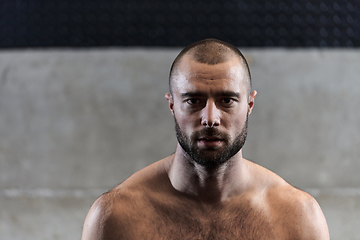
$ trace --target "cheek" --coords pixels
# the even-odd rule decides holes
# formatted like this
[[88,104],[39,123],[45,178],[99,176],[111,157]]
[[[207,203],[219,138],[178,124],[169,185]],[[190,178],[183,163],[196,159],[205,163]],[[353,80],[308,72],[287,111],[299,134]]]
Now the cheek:
[[235,130],[236,132],[236,129],[242,129],[245,124],[247,117],[247,109],[242,109],[244,110],[240,111],[236,114],[227,117],[227,122],[223,121],[223,123],[228,125],[229,127],[230,128]]
[[200,121],[198,121],[194,118],[190,116],[181,115],[179,116],[175,115],[177,116],[176,118],[179,125],[183,131],[193,131],[193,129],[197,127],[198,124],[195,124]]
[[174,116],[175,116],[178,123],[182,129],[186,129],[196,127],[200,122],[198,113],[188,113],[190,112],[186,109],[181,107],[180,108],[178,104],[175,108],[174,106]]
[[174,109],[174,117],[181,130],[187,134],[192,132],[194,128],[194,122],[191,117],[186,114],[180,109]]

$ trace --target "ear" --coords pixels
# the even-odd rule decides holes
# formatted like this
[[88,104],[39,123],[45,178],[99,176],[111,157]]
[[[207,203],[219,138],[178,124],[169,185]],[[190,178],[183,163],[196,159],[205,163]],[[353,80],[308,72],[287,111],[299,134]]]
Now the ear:
[[249,96],[248,104],[249,108],[248,109],[250,115],[254,106],[254,101],[257,94],[257,91],[254,90]]
[[173,106],[174,105],[172,96],[170,95],[172,94],[166,93],[165,96],[166,100],[167,99],[169,106],[169,108],[173,115],[174,115],[174,111]]

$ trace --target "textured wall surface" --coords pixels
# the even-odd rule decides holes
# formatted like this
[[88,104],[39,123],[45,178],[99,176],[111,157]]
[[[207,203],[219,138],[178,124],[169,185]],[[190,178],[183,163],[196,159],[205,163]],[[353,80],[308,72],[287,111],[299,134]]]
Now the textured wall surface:
[[[115,49],[72,50],[0,51],[0,239],[18,240],[23,239],[79,239],[84,219],[91,204],[100,194],[110,189],[138,170],[172,153],[176,143],[173,127],[173,119],[163,95],[167,92],[167,82],[169,67],[180,49]],[[253,86],[258,92],[254,110],[250,117],[248,140],[244,148],[244,156],[272,170],[297,187],[307,190],[317,198],[327,218],[332,239],[360,239],[360,233],[356,230],[360,223],[360,177],[359,173],[360,143],[360,70],[358,66],[360,50],[325,50],[243,49],[249,61],[253,79]]]
[[187,0],[105,0],[58,0],[54,1],[42,0],[31,1],[23,0],[2,0],[0,6],[0,48],[52,47],[114,46],[185,46],[198,40],[211,37],[220,39],[231,43],[237,46],[271,46],[309,47],[313,46],[324,47],[360,47],[360,9],[358,0],[324,0],[312,1],[296,0],[292,1],[280,0],[273,1],[261,0],[244,0],[240,1],[228,0],[199,0],[195,1]]

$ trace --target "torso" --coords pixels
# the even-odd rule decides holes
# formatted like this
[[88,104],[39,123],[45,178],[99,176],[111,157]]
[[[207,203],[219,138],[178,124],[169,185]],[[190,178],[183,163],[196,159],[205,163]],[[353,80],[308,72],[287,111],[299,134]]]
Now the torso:
[[204,206],[199,206],[188,204],[181,205],[161,202],[163,203],[154,203],[147,208],[147,213],[141,218],[143,222],[128,239],[144,239],[144,236],[153,236],[153,239],[216,239],[275,239],[273,223],[269,219],[268,214],[255,207],[243,206],[221,206],[217,208]]
[[[108,239],[127,239],[131,240],[156,239],[171,239],[175,240],[196,239],[278,239],[291,239],[289,234],[293,229],[288,228],[288,222],[292,221],[293,216],[287,216],[287,208],[291,207],[285,198],[291,195],[291,191],[296,191],[289,185],[283,185],[264,191],[250,191],[234,197],[218,204],[201,204],[185,195],[177,192],[173,189],[164,174],[152,182],[148,181],[134,187],[121,185],[107,194],[111,202],[111,216],[108,221],[109,235]],[[285,195],[279,196],[275,193],[279,187],[285,190]]]

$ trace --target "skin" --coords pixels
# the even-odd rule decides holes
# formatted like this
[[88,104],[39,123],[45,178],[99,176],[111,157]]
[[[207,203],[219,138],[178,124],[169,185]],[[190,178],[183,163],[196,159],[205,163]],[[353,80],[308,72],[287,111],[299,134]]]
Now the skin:
[[[272,239],[292,239],[321,240],[330,239],[325,218],[317,202],[308,194],[291,186],[276,174],[243,158],[242,149],[221,165],[209,167],[195,162],[178,143],[175,153],[137,172],[124,182],[96,200],[85,219],[82,240],[119,239]],[[235,139],[245,125],[246,117],[253,110],[256,91],[247,92],[247,80],[242,64],[235,58],[227,62],[214,65],[208,65],[196,62],[185,55],[180,63],[174,79],[172,94],[165,94],[171,111],[183,132],[191,138],[192,134],[205,128],[216,128],[229,139],[229,144],[220,139],[206,138],[194,139],[193,143],[204,155],[209,157],[222,150]]]

